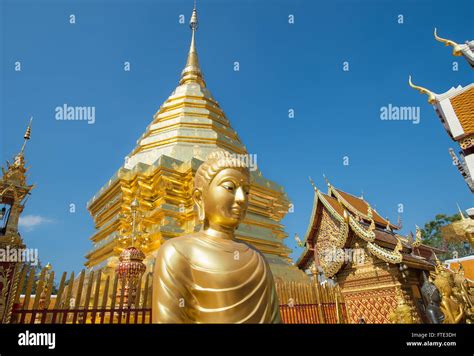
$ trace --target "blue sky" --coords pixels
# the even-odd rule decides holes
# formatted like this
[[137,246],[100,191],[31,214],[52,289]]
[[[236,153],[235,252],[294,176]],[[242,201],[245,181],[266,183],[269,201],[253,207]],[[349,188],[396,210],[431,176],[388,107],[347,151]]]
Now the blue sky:
[[[299,254],[292,236],[295,232],[304,237],[311,211],[313,195],[307,176],[311,176],[319,187],[324,188],[323,172],[339,188],[358,195],[362,192],[381,214],[396,221],[398,204],[404,204],[404,234],[441,213],[454,214],[458,202],[464,209],[473,206],[473,197],[450,159],[447,148],[457,146],[448,136],[426,97],[407,87],[407,77],[412,74],[415,82],[441,94],[453,86],[471,84],[474,73],[463,59],[451,56],[451,51],[433,39],[433,28],[437,26],[440,35],[459,42],[474,38],[473,16],[474,1],[424,1],[205,1],[198,1],[200,27],[197,36],[197,47],[206,82],[250,152],[258,154],[258,164],[264,175],[284,186],[296,209],[283,220],[290,237],[286,243],[294,249],[293,258]],[[190,32],[187,24],[193,1],[18,1],[0,0],[1,39],[0,122],[0,156],[2,164],[19,151],[29,116],[34,115],[32,138],[26,150],[27,163],[31,166],[29,182],[37,184],[23,214],[30,217],[31,227],[21,230],[28,247],[38,248],[42,262],[51,262],[56,271],[80,270],[85,261],[84,255],[93,247],[89,239],[95,229],[85,204],[117,170],[162,103],[177,85],[189,46]],[[65,105],[96,107],[96,122],[91,126],[83,121],[55,121],[55,107]],[[380,108],[388,105],[420,107],[421,121],[416,125],[409,121],[381,121]],[[131,62],[131,72],[122,71],[124,60]],[[452,61],[459,61],[459,71],[452,71]],[[187,16],[185,26],[178,22],[180,14]],[[14,71],[16,61],[21,61],[21,72]],[[288,109],[295,109],[295,118],[288,118]],[[76,204],[76,213],[69,213],[70,203]],[[69,23],[70,14],[77,16],[75,25]],[[349,166],[343,166],[343,156],[349,156]],[[287,23],[289,14],[294,14],[294,24]],[[240,62],[240,71],[234,71],[234,61]],[[349,71],[343,71],[344,61],[349,62]],[[403,25],[397,22],[400,13],[404,18]]]

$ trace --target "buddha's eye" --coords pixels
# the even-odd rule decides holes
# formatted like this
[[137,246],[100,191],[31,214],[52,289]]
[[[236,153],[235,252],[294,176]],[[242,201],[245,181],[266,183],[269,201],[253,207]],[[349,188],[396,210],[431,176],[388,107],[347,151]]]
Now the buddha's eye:
[[234,191],[235,189],[235,185],[231,182],[226,182],[221,185],[225,188],[223,189],[225,189],[229,191]]

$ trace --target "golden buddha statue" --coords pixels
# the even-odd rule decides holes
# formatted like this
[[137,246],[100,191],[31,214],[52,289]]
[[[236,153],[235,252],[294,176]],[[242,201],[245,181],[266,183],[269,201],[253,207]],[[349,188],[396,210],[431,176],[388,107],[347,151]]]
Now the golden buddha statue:
[[466,323],[470,324],[474,324],[474,298],[472,294],[471,295],[471,290],[474,291],[474,289],[469,286],[469,281],[465,278],[464,271],[462,264],[459,264],[459,269],[456,271],[454,271],[453,282],[454,280],[454,286],[452,290],[455,300],[463,306],[464,311],[466,318]]
[[452,277],[449,271],[443,268],[442,270],[438,270],[434,283],[441,295],[441,305],[440,303],[441,310],[445,316],[444,323],[453,323],[455,324],[463,322],[464,314],[463,306],[454,299],[453,292],[452,287],[453,289]]
[[199,232],[171,239],[164,243],[159,250],[155,261],[152,304],[153,323],[280,323],[279,304],[272,274],[267,262],[261,253],[249,244],[235,240],[235,230],[244,217],[248,206],[248,197],[250,186],[249,170],[242,160],[226,151],[217,151],[210,154],[207,159],[196,172],[193,199],[198,209],[199,218],[202,224]]

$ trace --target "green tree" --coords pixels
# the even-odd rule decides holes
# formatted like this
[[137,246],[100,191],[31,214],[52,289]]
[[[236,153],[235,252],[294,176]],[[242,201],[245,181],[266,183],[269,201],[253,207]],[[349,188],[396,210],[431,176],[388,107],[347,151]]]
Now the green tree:
[[441,232],[441,228],[461,219],[460,213],[450,216],[443,214],[437,214],[435,219],[426,223],[421,231],[422,235],[423,243],[430,246],[441,249],[446,250],[447,252],[438,256],[441,260],[453,258],[457,254],[459,258],[470,254],[471,252],[470,248],[466,250],[465,244],[461,242],[446,241],[443,237]]

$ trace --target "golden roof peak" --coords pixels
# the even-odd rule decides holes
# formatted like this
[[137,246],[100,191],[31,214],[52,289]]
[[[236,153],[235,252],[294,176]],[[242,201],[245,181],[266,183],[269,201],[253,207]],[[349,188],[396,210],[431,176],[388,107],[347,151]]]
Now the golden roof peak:
[[195,82],[205,87],[205,84],[200,67],[197,53],[195,43],[195,33],[198,27],[198,20],[196,6],[196,2],[195,2],[189,25],[192,31],[191,43],[187,59],[185,68],[183,69],[180,81],[180,85],[191,82]]
[[412,80],[411,79],[411,74],[409,77],[409,86],[419,91],[420,93],[428,95],[428,102],[432,104],[436,101],[436,94],[429,90],[420,86],[413,84]]
[[434,31],[434,36],[436,40],[440,42],[445,44],[445,46],[452,46],[453,48],[453,55],[456,56],[461,56],[462,54],[462,47],[457,43],[451,40],[442,38],[437,35],[437,28],[435,28]]
[[312,185],[314,190],[315,190],[316,193],[318,190],[314,182],[310,176],[308,177]]

